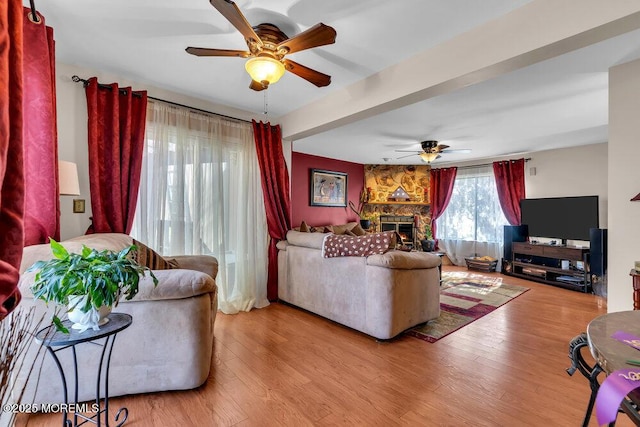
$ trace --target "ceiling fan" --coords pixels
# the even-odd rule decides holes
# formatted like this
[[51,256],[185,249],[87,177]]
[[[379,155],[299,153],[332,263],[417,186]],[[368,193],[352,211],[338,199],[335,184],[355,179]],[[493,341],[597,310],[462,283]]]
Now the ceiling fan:
[[427,140],[420,142],[423,151],[409,150],[394,150],[397,152],[409,152],[414,154],[403,156],[396,159],[401,159],[417,154],[421,157],[424,162],[430,163],[439,158],[441,153],[451,153],[455,152],[460,153],[469,153],[472,151],[469,149],[449,149],[448,145],[438,143],[438,141],[432,140]]
[[331,77],[285,58],[287,54],[334,43],[336,36],[336,32],[333,28],[322,23],[317,24],[295,36],[290,38],[275,25],[268,23],[262,23],[254,27],[250,25],[240,10],[232,0],[210,0],[210,2],[244,37],[248,47],[248,51],[193,47],[187,47],[186,52],[196,56],[226,56],[246,58],[251,58],[246,62],[245,67],[252,79],[249,87],[256,91],[267,89],[269,85],[277,82],[286,70],[302,78],[319,87],[328,86],[331,81]]

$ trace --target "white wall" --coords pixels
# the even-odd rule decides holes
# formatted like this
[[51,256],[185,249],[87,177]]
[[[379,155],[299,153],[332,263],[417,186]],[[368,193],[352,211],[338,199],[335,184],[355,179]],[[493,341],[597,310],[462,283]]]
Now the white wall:
[[[536,152],[525,156],[532,158],[526,165],[526,194],[528,198],[579,196],[599,195],[599,228],[607,228],[608,220],[608,198],[607,173],[608,143],[602,143],[583,146]],[[535,168],[535,175],[531,174],[531,168]]]
[[640,59],[613,67],[609,70],[609,151],[608,160],[609,164],[608,183],[609,202],[608,267],[608,311],[613,312],[633,309],[633,304],[630,271],[634,266],[634,261],[640,260],[640,202],[633,202],[629,200],[640,192],[640,169],[638,161],[640,154],[640,146],[638,142],[640,135]]
[[[87,121],[86,99],[83,84],[72,82],[71,77],[77,75],[85,79],[96,76],[100,83],[109,83],[116,82],[121,86],[130,86],[135,90],[147,90],[150,96],[233,117],[246,120],[265,120],[261,117],[244,111],[220,105],[215,104],[126,79],[109,73],[99,72],[57,62],[56,67],[57,112],[59,159],[74,162],[78,165],[81,195],[77,197],[67,196],[61,196],[61,239],[66,239],[84,234],[90,224],[91,208],[88,172]],[[82,214],[73,213],[72,203],[73,199],[86,199],[86,212]]]
[[[595,195],[599,195],[599,228],[607,228],[608,220],[608,200],[607,171],[608,143],[604,143],[527,153],[516,156],[501,157],[472,162],[458,163],[454,166],[465,166],[489,163],[500,160],[523,158],[531,159],[525,165],[525,178],[526,196],[530,198],[557,197]],[[454,165],[446,164],[441,167],[448,167]],[[535,168],[535,175],[532,175],[532,168]]]

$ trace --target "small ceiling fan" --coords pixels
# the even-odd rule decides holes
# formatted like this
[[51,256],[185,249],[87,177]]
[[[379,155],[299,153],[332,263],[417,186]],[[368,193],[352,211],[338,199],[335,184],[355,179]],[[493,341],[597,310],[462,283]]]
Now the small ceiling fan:
[[469,153],[472,151],[469,149],[449,149],[449,146],[444,144],[439,144],[438,141],[432,140],[427,140],[420,142],[423,151],[411,150],[394,150],[397,152],[409,152],[414,154],[403,156],[396,159],[405,158],[416,154],[420,156],[425,163],[430,163],[439,158],[441,153]]
[[333,28],[322,23],[316,25],[291,38],[281,31],[276,25],[268,23],[262,23],[254,27],[250,25],[236,4],[230,0],[210,0],[211,4],[244,36],[248,51],[193,47],[187,47],[186,52],[196,56],[226,56],[246,58],[251,58],[246,62],[245,67],[252,79],[249,87],[257,92],[268,88],[269,84],[277,82],[286,70],[302,78],[319,87],[328,86],[332,80],[330,76],[309,68],[285,58],[286,54],[335,43],[336,32]]

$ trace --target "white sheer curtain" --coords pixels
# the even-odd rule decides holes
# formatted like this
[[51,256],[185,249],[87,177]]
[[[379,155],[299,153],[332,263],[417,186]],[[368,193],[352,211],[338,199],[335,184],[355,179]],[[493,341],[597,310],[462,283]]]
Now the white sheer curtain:
[[219,309],[228,314],[267,306],[266,288],[267,276],[267,226],[257,157],[251,124],[238,122],[155,101],[149,100],[147,113],[146,148],[143,157],[141,183],[132,236],[164,255],[203,254],[216,256],[219,263],[219,272],[216,281],[219,292]]
[[450,202],[442,216],[437,221],[439,245],[455,265],[465,265],[465,257],[487,255],[500,260],[503,252],[503,229],[508,223],[501,208],[498,198],[492,166],[485,166],[469,168],[459,168],[457,173],[452,196]]

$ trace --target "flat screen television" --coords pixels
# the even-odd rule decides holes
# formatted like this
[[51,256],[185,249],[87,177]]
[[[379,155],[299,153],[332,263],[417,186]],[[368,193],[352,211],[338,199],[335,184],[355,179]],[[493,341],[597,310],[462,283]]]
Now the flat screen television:
[[528,235],[534,237],[554,238],[561,239],[565,245],[567,240],[573,240],[590,241],[590,228],[599,228],[599,209],[598,196],[579,196],[576,197],[536,198],[528,199],[522,199],[520,203],[522,219],[522,224],[528,225]]

